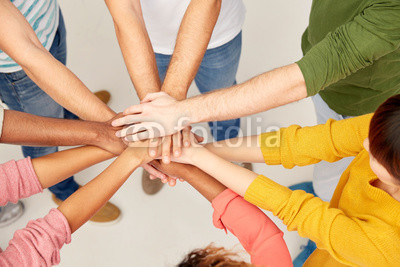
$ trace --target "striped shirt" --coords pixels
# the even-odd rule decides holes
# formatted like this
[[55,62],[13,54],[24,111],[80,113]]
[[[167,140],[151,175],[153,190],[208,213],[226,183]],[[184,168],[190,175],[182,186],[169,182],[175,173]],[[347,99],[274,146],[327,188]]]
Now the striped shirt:
[[[32,27],[36,34],[39,40],[46,49],[49,50],[51,46],[58,28],[59,18],[59,8],[57,0],[10,0],[20,11],[27,20]],[[0,49],[0,73],[9,73],[18,71],[23,69],[5,53]]]

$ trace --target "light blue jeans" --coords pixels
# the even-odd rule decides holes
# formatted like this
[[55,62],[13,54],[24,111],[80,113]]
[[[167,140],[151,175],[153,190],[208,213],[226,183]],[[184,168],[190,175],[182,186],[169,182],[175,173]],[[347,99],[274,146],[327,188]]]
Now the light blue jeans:
[[[242,41],[242,33],[239,33],[233,40],[219,47],[212,49],[208,49],[205,54],[194,80],[196,85],[201,93],[203,94],[217,89],[229,87],[236,84],[236,76],[241,53]],[[230,120],[214,122],[209,123],[213,137],[217,141],[233,138],[237,137],[240,129],[240,119],[233,120]],[[155,54],[160,78],[163,83],[167,70],[172,55],[157,54]]]
[[[342,174],[347,168],[354,158],[355,157],[349,157],[333,163],[322,161],[315,165],[314,169],[313,182],[313,186],[314,190],[318,197],[325,201],[330,201]],[[329,107],[319,94],[312,97],[315,106],[317,117],[317,124],[325,124],[329,119],[340,120],[351,118],[350,116],[345,116],[337,113]]]
[[[0,98],[10,109],[45,117],[64,118],[72,119],[77,117],[58,104],[32,81],[23,70],[12,73],[0,73]],[[59,26],[52,45],[50,52],[55,58],[65,65],[66,61],[66,32],[62,14],[60,13],[60,17]],[[64,200],[77,190],[79,186],[71,176],[62,182],[49,188],[59,199]],[[47,155],[58,151],[58,147],[33,147],[23,146],[22,150],[25,157],[35,158]]]

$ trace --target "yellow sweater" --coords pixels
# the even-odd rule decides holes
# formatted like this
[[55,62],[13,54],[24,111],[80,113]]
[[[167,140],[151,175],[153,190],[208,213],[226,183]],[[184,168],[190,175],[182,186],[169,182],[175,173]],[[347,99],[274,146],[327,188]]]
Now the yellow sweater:
[[292,126],[274,133],[267,133],[260,135],[261,148],[266,164],[281,164],[287,168],[314,164],[322,160],[333,162],[345,157],[356,156],[342,176],[330,204],[300,190],[293,191],[261,175],[251,184],[245,195],[246,200],[260,207],[273,212],[277,216],[286,224],[289,230],[296,230],[302,237],[307,237],[316,242],[318,248],[306,262],[304,266],[371,266],[375,267],[400,266],[400,203],[384,191],[371,185],[377,178],[370,168],[368,152],[363,148],[363,142],[367,135],[372,114],[341,121],[330,120],[324,125],[302,128],[298,126]]

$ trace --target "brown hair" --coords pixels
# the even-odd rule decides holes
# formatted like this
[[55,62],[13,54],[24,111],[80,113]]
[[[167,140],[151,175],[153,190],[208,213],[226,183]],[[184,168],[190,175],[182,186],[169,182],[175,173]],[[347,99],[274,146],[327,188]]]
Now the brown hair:
[[185,258],[177,267],[242,267],[240,266],[250,267],[255,266],[240,260],[235,260],[239,257],[235,253],[228,251],[221,247],[215,247],[211,244],[206,247],[206,248],[194,250],[188,254]]
[[390,174],[400,181],[400,95],[395,95],[383,103],[376,111],[371,121],[369,133],[370,151],[373,156],[379,163],[383,165]]

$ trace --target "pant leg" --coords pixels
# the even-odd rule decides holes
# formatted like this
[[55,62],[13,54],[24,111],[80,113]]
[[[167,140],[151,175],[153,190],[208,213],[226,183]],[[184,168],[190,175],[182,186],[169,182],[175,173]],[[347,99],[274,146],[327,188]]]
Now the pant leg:
[[163,83],[165,78],[168,66],[171,59],[171,55],[168,55],[155,53],[155,56],[158,70],[159,76],[161,83]]
[[[11,109],[45,117],[64,118],[64,109],[52,99],[42,90],[26,75],[24,71],[19,71],[13,73],[1,74],[0,85],[0,95],[3,101]],[[50,52],[54,57],[64,64],[66,61],[66,43],[65,28],[61,12],[58,30],[54,39]],[[59,198],[63,200],[65,199],[79,188],[78,184],[74,180],[72,176],[66,180],[50,188],[49,189]],[[23,146],[22,149],[24,156],[34,158],[43,156],[58,151],[58,147],[31,147]]]
[[[326,201],[330,201],[342,174],[347,168],[354,158],[355,157],[349,157],[333,163],[322,161],[314,166],[313,183],[314,191],[322,200]],[[342,120],[348,118],[333,111],[318,94],[312,97],[315,106],[317,117],[317,124],[325,124],[329,119]]]
[[[241,53],[242,41],[242,35],[240,32],[235,38],[226,44],[216,48],[207,50],[202,61],[197,74],[195,78],[195,82],[200,92],[203,94],[217,89],[229,87],[236,84],[236,76]],[[209,123],[213,137],[217,141],[233,138],[237,137],[240,129],[240,119],[233,119],[235,120],[230,120],[214,122]]]

